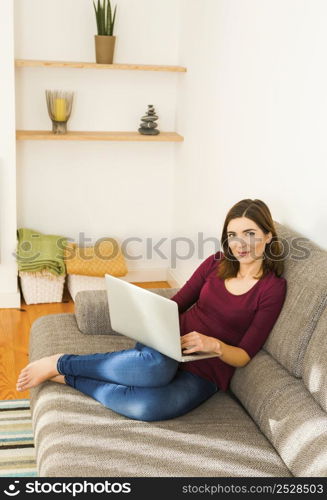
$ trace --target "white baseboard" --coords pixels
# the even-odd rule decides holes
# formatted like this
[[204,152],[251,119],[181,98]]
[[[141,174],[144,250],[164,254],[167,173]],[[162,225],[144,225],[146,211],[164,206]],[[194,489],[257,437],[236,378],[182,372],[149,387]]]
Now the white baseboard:
[[20,308],[21,306],[21,296],[19,292],[15,292],[17,293],[0,293],[0,308]]

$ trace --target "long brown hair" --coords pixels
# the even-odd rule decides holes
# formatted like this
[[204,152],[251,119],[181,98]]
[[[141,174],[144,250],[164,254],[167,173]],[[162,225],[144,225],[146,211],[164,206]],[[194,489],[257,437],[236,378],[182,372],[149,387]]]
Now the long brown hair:
[[271,241],[266,244],[263,256],[263,261],[262,268],[259,272],[260,276],[256,276],[255,279],[262,279],[272,270],[278,278],[284,273],[284,263],[283,250],[275,229],[273,220],[269,209],[265,203],[258,199],[244,199],[235,204],[228,212],[225,220],[222,232],[221,241],[223,256],[218,265],[217,276],[222,279],[227,279],[232,277],[236,277],[239,270],[240,264],[236,258],[231,252],[229,248],[227,233],[227,226],[232,219],[243,217],[253,220],[261,230],[267,235],[270,231],[272,235]]

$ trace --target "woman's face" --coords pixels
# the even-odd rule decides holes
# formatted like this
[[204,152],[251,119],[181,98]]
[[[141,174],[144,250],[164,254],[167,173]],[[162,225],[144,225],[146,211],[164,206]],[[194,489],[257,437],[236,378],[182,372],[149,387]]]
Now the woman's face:
[[265,234],[257,225],[256,223],[246,217],[240,217],[231,220],[228,224],[227,229],[227,239],[230,250],[234,257],[238,259],[242,263],[249,263],[256,260],[262,259],[266,244],[272,239],[272,233]]

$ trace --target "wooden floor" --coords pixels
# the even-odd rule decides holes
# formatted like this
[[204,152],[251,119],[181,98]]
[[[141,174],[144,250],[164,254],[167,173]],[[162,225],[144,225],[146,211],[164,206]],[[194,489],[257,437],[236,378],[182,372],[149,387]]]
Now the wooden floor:
[[[29,398],[29,391],[21,392],[16,392],[16,384],[17,378],[21,370],[28,362],[29,331],[34,320],[43,315],[59,313],[70,313],[74,312],[74,303],[66,288],[63,297],[63,302],[59,303],[36,304],[28,305],[22,300],[21,309],[0,309],[0,400],[24,399]],[[157,282],[133,283],[143,288],[161,288],[170,287],[168,283],[164,281]]]

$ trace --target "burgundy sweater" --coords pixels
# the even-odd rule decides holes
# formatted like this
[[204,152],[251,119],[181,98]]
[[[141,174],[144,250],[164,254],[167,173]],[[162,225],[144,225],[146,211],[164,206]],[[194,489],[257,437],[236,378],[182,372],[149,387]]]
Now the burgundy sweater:
[[[204,260],[181,289],[170,299],[178,304],[180,328],[181,335],[194,331],[222,340],[224,343],[244,349],[251,358],[258,352],[265,342],[275,323],[281,310],[285,299],[287,286],[286,279],[277,276],[271,271],[248,291],[240,295],[234,295],[226,289],[224,281],[216,276],[217,268],[224,255],[219,251]],[[180,363],[179,368],[193,373],[214,382],[220,390],[226,391],[236,368],[226,363],[219,358],[210,358]]]

